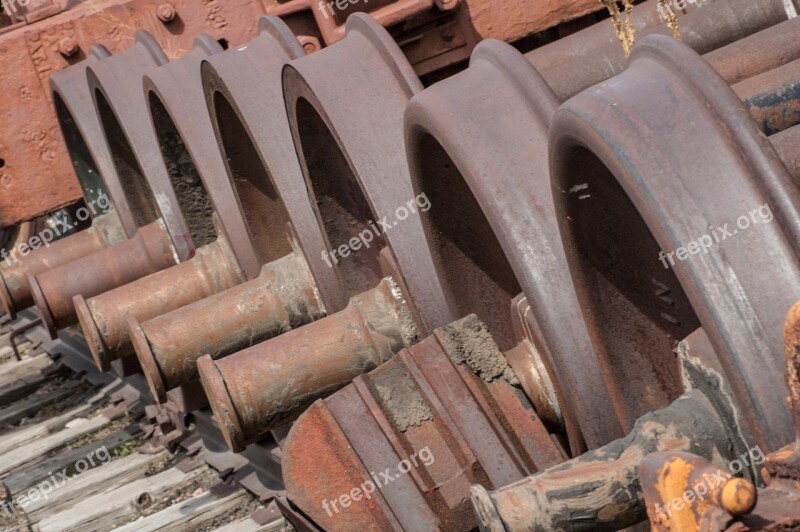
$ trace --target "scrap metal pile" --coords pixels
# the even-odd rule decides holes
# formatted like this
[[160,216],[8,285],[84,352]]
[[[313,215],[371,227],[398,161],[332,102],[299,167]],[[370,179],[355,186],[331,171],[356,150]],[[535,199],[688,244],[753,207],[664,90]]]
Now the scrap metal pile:
[[[628,17],[602,21],[523,54],[508,42],[596,9],[594,2],[557,9],[544,27],[534,27],[524,13],[540,3],[406,0],[345,9],[301,0],[274,3],[260,19],[254,2],[187,2],[183,5],[125,2],[103,9],[58,10],[37,37],[14,25],[0,40],[7,86],[28,75],[16,46],[41,46],[34,70],[46,81],[65,144],[20,142],[49,118],[10,111],[1,126],[5,176],[0,211],[6,224],[30,218],[77,200],[74,190],[14,203],[47,185],[40,177],[30,186],[19,179],[29,158],[35,175],[66,176],[71,160],[92,227],[0,262],[0,301],[9,317],[34,306],[53,338],[82,334],[99,371],[147,378],[164,442],[175,446],[193,430],[211,447],[226,446],[256,463],[266,441],[280,444],[282,487],[271,487],[285,517],[296,528],[310,530],[619,530],[800,530],[800,305],[800,248],[800,20],[790,2],[779,0],[724,0],[691,6],[677,17],[679,40],[660,14],[665,3],[649,0],[629,12],[636,42],[627,58],[618,39]],[[111,47],[93,43],[122,22],[143,30]],[[53,68],[53,49],[69,61]]]

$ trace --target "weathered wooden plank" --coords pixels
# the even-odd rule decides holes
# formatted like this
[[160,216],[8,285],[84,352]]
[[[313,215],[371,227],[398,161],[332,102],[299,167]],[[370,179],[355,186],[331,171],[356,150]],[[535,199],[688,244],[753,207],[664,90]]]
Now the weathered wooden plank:
[[58,472],[71,476],[77,472],[77,462],[84,461],[80,466],[84,472],[101,466],[111,460],[113,452],[127,442],[135,438],[142,432],[138,425],[134,425],[113,433],[100,440],[88,443],[78,447],[61,451],[35,466],[9,476],[3,481],[6,497],[13,498],[28,489],[51,478],[52,473],[60,480]]
[[9,451],[0,456],[0,479],[3,479],[11,474],[32,466],[46,459],[49,453],[62,448],[71,442],[81,437],[92,433],[102,428],[112,421],[101,414],[83,422],[76,426],[71,427],[29,442],[25,445]]
[[[5,364],[10,363],[15,360],[13,353],[13,349],[8,345],[2,345],[2,337],[0,337],[0,364]],[[6,339],[8,335],[5,335]]]
[[0,437],[0,456],[32,440],[43,437],[55,431],[60,430],[71,420],[83,416],[94,408],[91,404],[83,404],[60,415],[28,427],[20,429]]
[[75,381],[71,381],[66,384],[52,391],[38,397],[34,397],[0,410],[0,427],[6,425],[12,425],[27,417],[35,414],[50,404],[64,399],[72,395],[80,385],[80,382]]
[[166,450],[156,454],[147,454],[135,453],[125,457],[113,460],[109,463],[80,475],[73,477],[65,484],[58,487],[44,499],[33,502],[23,508],[31,523],[37,523],[49,515],[62,512],[86,499],[99,493],[136,480],[143,477],[150,466],[167,458],[169,454]]
[[0,387],[0,405],[8,405],[33,393],[46,382],[55,377],[55,375],[46,375],[38,372],[36,373],[22,377],[14,382]]
[[[6,341],[5,345],[0,344],[3,347],[0,347],[0,364],[7,364],[17,362],[13,349],[10,345],[10,342]],[[32,348],[34,343],[27,339],[22,339],[18,341],[17,346],[19,354],[24,357]],[[9,335],[5,335],[7,340]]]
[[206,525],[218,517],[236,508],[247,501],[246,491],[240,489],[224,497],[220,498],[208,491],[198,496],[182,501],[156,513],[140,519],[116,529],[116,532],[152,532],[159,531],[182,532],[190,532]]
[[6,405],[18,400],[33,392],[45,382],[53,378],[54,374],[46,375],[40,371],[53,363],[47,353],[38,356],[21,361],[5,365],[3,370],[0,374],[0,405]]
[[38,372],[42,369],[52,364],[52,359],[45,353],[29,358],[25,358],[21,361],[8,364],[5,365],[0,373],[0,386],[6,385],[27,374]]
[[41,532],[60,532],[64,530],[109,530],[129,521],[135,516],[141,507],[143,501],[154,501],[169,493],[189,484],[200,475],[207,471],[207,467],[204,466],[184,473],[175,467],[153,476],[136,480],[132,482],[122,482],[91,496],[62,512],[48,514],[34,527]]

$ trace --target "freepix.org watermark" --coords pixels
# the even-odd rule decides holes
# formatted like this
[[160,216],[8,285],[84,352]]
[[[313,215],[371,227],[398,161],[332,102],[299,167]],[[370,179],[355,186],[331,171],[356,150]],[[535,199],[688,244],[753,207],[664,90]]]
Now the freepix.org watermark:
[[339,262],[339,258],[347,258],[351,253],[364,248],[370,248],[375,238],[380,236],[398,225],[412,215],[429,211],[432,205],[426,194],[422,193],[417,196],[395,210],[395,220],[389,221],[387,216],[376,222],[369,221],[369,227],[360,232],[358,236],[352,238],[347,242],[330,251],[322,251],[321,255],[326,264],[331,267]]
[[672,510],[680,511],[696,500],[704,501],[710,491],[731,479],[734,475],[744,470],[746,466],[755,466],[764,463],[766,457],[758,445],[743,454],[737,459],[731,461],[728,465],[728,471],[719,471],[712,475],[704,473],[699,481],[683,492],[682,497],[677,497],[663,506],[656,504],[656,511],[662,519],[667,520],[667,515],[672,516]]
[[343,494],[336,498],[330,501],[326,499],[322,501],[322,507],[331,518],[335,512],[337,514],[341,511],[339,507],[344,508],[348,508],[355,502],[365,499],[369,500],[377,488],[381,488],[394,481],[400,478],[401,474],[406,474],[410,471],[412,466],[419,467],[418,457],[427,468],[435,462],[433,454],[429,447],[425,447],[411,455],[408,459],[403,460],[395,467],[399,474],[393,474],[394,469],[388,468],[376,475],[373,471],[369,473],[373,480],[367,480],[358,487],[353,488],[348,494]]
[[16,14],[20,7],[26,7],[30,4],[30,0],[0,0],[0,6],[5,14]]
[[323,0],[319,0],[318,8],[322,13],[326,21],[331,16],[335,16],[335,12],[333,8],[334,4],[339,11],[344,11],[348,6],[348,4],[353,5],[360,2],[367,4],[370,0],[335,0],[326,2]]
[[55,473],[49,472],[49,478],[36,485],[14,499],[0,503],[0,508],[6,517],[11,517],[17,514],[19,509],[23,510],[29,505],[40,500],[49,501],[49,496],[53,491],[62,487],[82,473],[92,468],[109,463],[113,459],[107,448],[103,446],[89,453],[86,457],[79,460],[74,464],[76,474],[71,476],[67,474],[67,469],[65,468]]
[[666,1],[657,5],[657,9],[663,21],[667,21],[674,20],[676,15],[673,9],[680,11],[684,10],[689,5],[695,5],[701,7],[707,4],[710,0],[666,0]]
[[667,270],[676,264],[675,259],[683,261],[694,255],[701,253],[707,254],[709,249],[723,241],[738,234],[740,230],[745,230],[755,225],[769,223],[775,218],[768,204],[764,204],[745,215],[739,216],[736,222],[736,228],[730,227],[731,223],[715,228],[676,250],[668,253],[660,250],[659,259]]
[[[63,221],[51,228],[44,229],[36,235],[32,236],[27,242],[21,244],[9,252],[5,249],[0,250],[0,257],[8,267],[18,261],[20,257],[25,257],[32,251],[43,247],[49,247],[52,241],[75,228],[74,226],[65,221]],[[75,215],[78,220],[82,222],[87,220],[92,216],[97,216],[108,213],[112,206],[110,201],[105,193],[101,193],[98,197],[90,202],[87,207],[81,207],[76,211]]]

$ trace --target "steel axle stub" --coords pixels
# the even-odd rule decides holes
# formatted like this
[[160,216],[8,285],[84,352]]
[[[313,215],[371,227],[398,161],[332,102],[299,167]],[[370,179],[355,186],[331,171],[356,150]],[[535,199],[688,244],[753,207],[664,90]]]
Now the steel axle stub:
[[167,391],[198,380],[196,361],[206,353],[216,360],[323,317],[324,309],[302,254],[294,253],[282,259],[265,265],[260,276],[253,280],[140,324],[133,319],[130,328],[135,350],[154,397],[160,402],[167,402]]
[[551,127],[550,157],[552,182],[557,217],[578,296],[604,372],[616,377],[610,388],[621,421],[631,423],[640,415],[668,404],[682,390],[672,352],[677,341],[702,325],[710,337],[757,444],[771,450],[791,440],[790,416],[784,404],[782,341],[779,326],[792,302],[800,297],[800,274],[796,242],[800,241],[800,198],[775,150],[725,82],[695,54],[671,39],[654,36],[643,39],[635,48],[628,69],[613,80],[593,88],[567,102],[557,111]]
[[240,452],[249,444],[261,439],[271,430],[292,420],[317,399],[325,396],[348,384],[355,377],[373,369],[418,339],[418,332],[402,294],[394,281],[387,277],[376,288],[354,297],[344,310],[217,361],[206,355],[197,360],[197,368],[210,403],[226,441],[232,450]]
[[[32,294],[45,323],[54,338],[58,328],[77,323],[72,298],[76,295],[93,296],[175,264],[181,257],[180,249],[188,250],[174,242],[187,240],[168,230],[167,222],[172,223],[172,229],[183,223],[163,159],[151,155],[158,152],[158,144],[151,123],[143,119],[147,108],[141,85],[141,74],[149,67],[167,64],[168,60],[151,35],[140,30],[133,46],[124,52],[87,64],[86,71],[89,87],[116,172],[114,176],[121,186],[124,198],[115,202],[130,210],[135,226],[141,228],[130,240],[38,275],[28,274]],[[163,221],[159,216],[158,209],[172,213]],[[146,254],[138,257],[128,256],[128,252]]]
[[226,169],[216,141],[210,117],[196,110],[206,105],[204,91],[199,78],[201,62],[212,55],[223,52],[222,46],[208,36],[199,36],[191,53],[171,63],[151,69],[145,73],[144,84],[153,123],[174,190],[192,235],[194,244],[200,246],[195,256],[187,261],[86,301],[82,296],[76,296],[76,308],[98,367],[108,372],[112,360],[133,354],[127,322],[130,317],[142,321],[176,309],[235,286],[253,274],[260,262],[250,237],[245,216],[239,204],[233,180],[225,178]]
[[133,236],[137,228],[125,199],[112,157],[104,138],[102,128],[86,80],[86,69],[88,65],[108,59],[111,55],[103,46],[93,46],[85,61],[50,76],[51,93],[60,127],[75,171],[87,203],[96,202],[105,194],[113,206],[113,210],[107,214],[99,227],[60,240],[43,249],[36,250],[24,259],[9,266],[0,265],[0,304],[12,318],[20,311],[34,305],[27,279],[28,274],[38,274],[114,245],[125,238]]
[[117,218],[111,213],[94,218],[92,227],[78,233],[54,242],[44,248],[40,248],[10,265],[0,264],[0,305],[13,320],[18,311],[28,308],[34,304],[27,275],[36,275],[105,249],[125,239]]
[[[412,335],[407,331],[442,319],[441,288],[433,272],[419,217],[409,217],[413,196],[405,155],[397,147],[402,145],[402,115],[409,98],[421,89],[421,83],[385,29],[366,16],[358,14],[349,17],[346,38],[320,52],[294,60],[282,70],[287,114],[312,205],[317,208],[316,218],[325,230],[328,244],[319,255],[306,257],[313,272],[323,264],[335,271],[337,287],[325,287],[355,297],[344,311],[216,362],[204,357],[197,362],[203,385],[228,442],[234,450],[261,438],[272,428],[297,416],[313,399],[334,391],[407,345]],[[385,327],[390,337],[404,339],[379,346],[359,344],[371,335],[364,331],[361,340],[351,339],[349,345],[322,345],[299,350],[321,331],[341,339],[352,337],[349,315],[360,305],[352,302],[370,301],[385,290],[383,260],[396,264],[397,285],[404,286],[404,271],[418,268],[424,289],[403,295],[403,312],[393,311],[388,314],[403,315],[404,323]],[[272,367],[269,357],[288,361],[279,365],[286,376],[301,383],[294,389],[284,391],[262,387],[282,381],[279,376],[262,384],[239,372],[261,356]],[[328,249],[340,249],[368,230],[373,238],[370,245],[351,257],[343,253],[338,260]],[[242,395],[228,392],[235,386],[264,391],[234,412],[231,401],[241,401]],[[303,382],[309,368],[328,363],[332,374]],[[383,233],[374,231],[378,220],[390,225]],[[359,97],[363,104],[354,109],[344,104]],[[252,420],[250,413],[257,411],[261,414]]]
[[59,329],[78,323],[77,315],[72,298],[80,295],[91,297],[103,293],[174,265],[176,261],[172,244],[164,224],[159,220],[142,228],[133,237],[114,246],[37,275],[28,274],[28,281],[34,301],[52,337],[56,338]]
[[218,240],[199,249],[193,258],[185,262],[157,272],[87,300],[81,294],[73,297],[73,304],[96,364],[103,371],[109,371],[111,362],[134,354],[128,323],[129,319],[149,319],[169,310],[177,309],[236,286],[245,279],[222,235]]
[[[204,91],[213,126],[231,184],[243,209],[258,260],[265,264],[259,277],[234,289],[158,317],[152,322],[135,319],[135,348],[154,395],[161,401],[166,400],[166,392],[175,386],[196,378],[195,361],[201,354],[210,353],[217,359],[320,317],[329,309],[344,308],[338,293],[320,293],[313,278],[305,275],[308,270],[305,257],[325,249],[323,235],[309,202],[307,189],[294,151],[283,99],[282,68],[292,59],[303,56],[303,49],[284,23],[275,16],[260,18],[258,37],[240,48],[210,57],[201,66]],[[274,283],[286,281],[291,272],[294,276],[290,284],[303,286],[304,299],[290,295]],[[230,310],[225,320],[218,320],[217,311],[223,307]],[[321,278],[335,276],[332,269],[316,272]],[[252,309],[239,307],[243,297],[252,302]],[[200,335],[196,334],[196,323],[208,324]],[[183,339],[177,347],[171,340]]]
[[647,453],[665,450],[690,452],[724,466],[732,457],[732,440],[723,416],[716,410],[714,404],[702,392],[695,390],[680,397],[667,407],[647,414],[639,419],[629,435],[561,464],[491,492],[481,485],[474,485],[471,490],[472,501],[481,531],[502,532],[509,530],[568,530],[576,514],[580,514],[582,524],[589,530],[604,532],[624,529],[646,519],[646,510],[638,478],[640,467]]

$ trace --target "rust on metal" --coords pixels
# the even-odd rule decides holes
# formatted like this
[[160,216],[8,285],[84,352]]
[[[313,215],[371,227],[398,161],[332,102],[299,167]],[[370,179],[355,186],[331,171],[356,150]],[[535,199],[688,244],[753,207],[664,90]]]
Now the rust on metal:
[[[496,344],[481,333],[486,329],[473,315],[436,332],[324,400],[316,401],[294,424],[283,447],[283,473],[289,500],[324,530],[366,529],[423,530],[470,530],[477,525],[468,505],[469,485],[477,482],[490,488],[523,479],[525,475],[560,464],[566,457],[563,448],[549,433],[526,398],[510,382],[514,375],[500,370],[502,354]],[[364,497],[361,488],[372,492]],[[481,368],[480,376],[471,368]]]
[[[195,256],[186,262],[87,301],[77,295],[76,304],[80,320],[98,366],[105,371],[109,370],[111,361],[133,354],[127,323],[129,318],[144,321],[230,288],[250,277],[260,263],[248,230],[246,218],[238,201],[232,181],[225,178],[225,166],[217,146],[210,116],[196,112],[196,108],[205,105],[204,91],[197,78],[202,60],[224,51],[221,46],[206,35],[196,38],[194,50],[180,59],[145,72],[144,83],[161,153],[167,166],[171,185],[195,246],[200,246]],[[272,247],[280,242],[267,242]]]
[[597,10],[599,6],[592,0],[579,0],[565,4],[542,2],[531,3],[527,0],[505,0],[501,2],[482,0],[393,0],[374,2],[351,1],[347,2],[326,1],[320,4],[318,0],[267,0],[265,4],[266,12],[284,18],[296,34],[317,38],[328,46],[343,39],[346,33],[345,20],[354,13],[367,13],[380,24],[388,28],[417,73],[421,75],[466,59],[480,40],[491,38],[511,42]]
[[[238,285],[244,278],[223,238],[214,243],[199,249],[196,255],[188,261],[152,274],[89,299],[80,294],[74,297],[74,306],[80,323],[98,368],[104,371],[109,371],[111,361],[134,354],[127,320],[133,318],[143,321],[190,304]],[[195,329],[199,324],[196,320],[192,325]]]
[[130,329],[135,350],[154,397],[161,402],[166,402],[168,391],[198,379],[196,360],[206,354],[218,359],[252,346],[322,317],[324,309],[304,259],[296,253],[282,259],[265,265],[260,276],[253,280],[171,312],[163,313],[157,308],[158,316],[147,321],[137,316]]
[[177,264],[170,237],[163,223],[159,221],[146,226],[139,230],[135,236],[114,246],[58,267],[36,275],[28,274],[28,280],[34,301],[44,321],[54,338],[58,329],[78,323],[73,298],[78,295],[90,298]]
[[[51,243],[45,247],[33,251],[29,255],[9,264],[0,262],[0,305],[13,319],[18,311],[28,308],[34,304],[27,278],[28,274],[35,275],[60,266],[107,248],[124,239],[117,230],[115,222],[103,217],[98,217],[91,228]],[[112,221],[111,225],[105,222]]]
[[[5,65],[15,65],[5,69],[0,80],[0,92],[5,96],[0,103],[0,113],[4,118],[0,141],[0,224],[8,225],[52,211],[74,202],[82,196],[81,189],[69,169],[70,157],[61,140],[56,116],[51,105],[48,83],[52,75],[91,56],[92,45],[101,45],[114,54],[133,45],[136,31],[142,29],[150,31],[172,59],[188,53],[195,36],[202,32],[209,33],[215,40],[224,39],[232,46],[237,46],[256,35],[257,18],[264,9],[256,0],[227,0],[223,2],[180,2],[175,9],[181,25],[172,24],[169,29],[155,16],[153,2],[146,0],[123,0],[111,2],[74,2],[65,10],[59,2],[29,14],[18,24],[0,29],[0,51]],[[23,10],[22,2],[6,2]]]
[[[576,91],[557,77],[548,78],[557,85],[554,91],[529,63],[547,65],[552,51],[547,47],[528,53],[526,62],[510,47],[494,41],[478,45],[468,69],[414,96],[406,111],[406,134],[409,163],[416,193],[424,192],[436,208],[421,215],[437,274],[441,278],[451,318],[475,311],[489,326],[491,331],[509,347],[512,341],[527,337],[534,350],[526,371],[524,357],[513,357],[522,375],[546,374],[554,389],[547,403],[560,406],[561,419],[575,454],[582,452],[584,439],[591,449],[623,435],[623,425],[615,420],[616,412],[604,381],[615,378],[593,360],[591,338],[575,295],[553,208],[548,164],[548,126],[559,99]],[[747,72],[754,74],[784,64],[800,54],[796,38],[786,45],[787,36],[795,34],[800,20],[731,44],[713,60],[719,63],[736,54],[760,52],[768,57]],[[574,53],[559,56],[572,81],[587,72],[578,67],[601,43],[598,28],[589,28],[551,45]],[[755,88],[743,87],[742,93],[775,97],[772,105],[787,107],[793,100],[773,70]],[[513,324],[505,310],[521,290],[534,304],[525,306],[522,333],[511,333]],[[739,20],[729,16],[728,8],[718,5],[726,14],[717,33],[691,42],[699,48],[708,49],[728,24],[738,28]],[[779,52],[765,54],[762,49],[768,33],[783,46]],[[418,281],[413,270],[404,274],[411,293],[417,291]],[[622,61],[605,66],[604,76],[612,75],[625,65]],[[764,20],[753,24],[752,32],[766,24]],[[696,18],[687,20],[688,28],[700,20]],[[781,127],[797,123],[789,117]]]
[[639,479],[653,531],[694,532],[724,530],[735,516],[746,514],[752,511],[757,501],[756,485],[746,479],[732,477],[731,472],[714,465],[699,456],[684,452],[664,451],[649,454],[643,461],[639,469]]
[[[394,82],[400,77],[406,95],[415,93],[419,86],[405,62],[398,58],[397,49],[388,43],[384,33],[366,18],[356,16],[350,19],[353,40],[346,39],[320,53],[294,60],[284,69],[285,89],[289,118],[303,169],[312,192],[319,195],[316,204],[329,241],[347,240],[368,225],[370,218],[380,219],[400,202],[404,185],[400,179],[388,191],[384,183],[378,194],[370,163],[370,153],[384,153],[384,163],[403,172],[403,162],[385,158],[385,154],[394,152],[386,145],[389,137],[372,135],[364,128],[352,128],[351,123],[368,123],[377,128],[376,116],[386,120],[385,130],[391,130],[388,96],[380,112],[369,108],[359,108],[360,117],[351,112],[342,116],[338,102],[352,97],[354,91],[365,90],[368,81],[377,85],[384,80],[374,73],[379,69],[367,69],[375,77],[367,79],[354,79],[349,83],[358,84],[357,88],[345,83],[338,85],[324,84],[326,70],[335,69],[340,73],[353,61],[378,44],[390,53],[389,66],[394,69]],[[421,241],[418,226],[404,223],[391,233],[383,235],[397,260],[401,280],[408,284],[413,308],[425,323],[435,323],[454,308],[443,312],[442,301],[434,301],[432,288],[443,281],[432,276],[430,268],[425,268],[424,251],[408,243]],[[369,287],[378,272],[380,244],[369,252],[335,264],[349,293],[356,293]],[[508,284],[507,294],[497,299],[507,308],[511,300],[519,291],[512,276],[507,275],[509,268],[502,270],[502,251],[498,260],[501,269],[493,272],[493,281]],[[353,198],[360,192],[364,197],[363,206],[355,205]],[[356,37],[370,36],[372,46],[365,46]],[[613,429],[613,425],[595,419],[596,426]],[[322,261],[313,256],[309,259],[312,266]],[[475,301],[485,305],[486,300],[475,294]],[[461,285],[450,280],[450,291]],[[613,409],[607,408],[605,418],[613,416]],[[465,278],[455,271],[452,280]],[[602,372],[587,372],[601,379]],[[319,161],[326,161],[324,175]],[[508,342],[501,328],[498,336]],[[380,68],[386,68],[385,59],[381,58]],[[463,233],[475,235],[480,231],[470,230]],[[530,66],[520,59],[520,63],[530,70]],[[476,243],[482,244],[486,239],[475,239]],[[595,397],[595,410],[601,410]],[[310,156],[311,145],[314,149],[314,157]],[[365,56],[360,63],[372,58]],[[490,323],[491,328],[501,322]],[[226,364],[233,365],[229,358]]]
[[[589,87],[605,80],[624,69],[627,63],[624,53],[610,21],[606,21],[532,51],[525,55],[552,88],[558,100],[563,101]],[[787,14],[782,3],[769,0],[733,0],[724,2],[713,2],[701,8],[696,8],[680,18],[682,42],[702,54],[715,50],[752,34],[771,27],[787,19]],[[671,35],[671,31],[658,14],[657,2],[652,0],[636,6],[632,13],[632,23],[640,39],[649,34]],[[752,53],[764,53],[763,48],[751,48]],[[796,49],[796,41],[788,47]]]
[[788,313],[784,328],[784,343],[786,359],[786,379],[789,389],[788,404],[794,417],[796,441],[766,456],[762,471],[767,487],[759,491],[757,505],[750,514],[741,517],[728,529],[732,532],[738,530],[761,530],[775,532],[800,529],[800,514],[797,510],[800,506],[800,303],[796,303]]
[[417,339],[418,332],[405,300],[394,281],[387,277],[376,288],[353,298],[347,308],[310,324],[216,361],[209,356],[198,358],[197,367],[206,393],[227,443],[232,450],[241,451],[247,444],[260,440],[271,430],[294,419],[314,401],[348,384],[353,378],[374,368]]
[[[542,365],[513,352],[512,359],[527,387],[530,372],[522,367],[533,365],[546,372],[554,389],[551,401],[559,406],[572,453],[579,454],[586,443],[593,448],[622,436],[601,370],[591,357],[591,340],[583,322],[582,312],[570,288],[571,284],[552,207],[547,158],[549,120],[558,106],[554,93],[527,60],[510,46],[497,42],[485,42],[476,47],[469,69],[431,87],[411,99],[405,114],[408,159],[415,193],[425,193],[434,207],[421,216],[436,273],[445,291],[444,302],[451,320],[472,312],[485,322],[504,350],[527,338]],[[422,290],[428,271],[414,270],[404,275],[410,291]],[[508,311],[517,300],[513,315]]]
[[[410,306],[424,329],[448,323],[440,280],[435,276],[419,216],[410,215],[399,220],[395,212],[415,201],[403,144],[403,114],[409,99],[422,90],[422,84],[388,32],[367,15],[355,13],[347,20],[347,37],[315,54],[296,59],[283,69],[284,97],[292,134],[316,217],[324,232],[324,247],[306,255],[322,293],[343,292],[350,297],[375,287],[383,276],[379,257],[384,247],[389,247],[401,276],[400,283],[416,269],[419,285],[408,292]],[[373,236],[372,245],[338,261],[331,253],[367,231]],[[381,221],[391,228],[376,231],[372,227]],[[361,103],[357,106],[349,105],[355,98]],[[338,83],[329,83],[335,75]]]
[[645,519],[646,509],[638,477],[645,456],[652,452],[665,450],[690,452],[709,460],[728,457],[732,446],[731,429],[709,399],[700,391],[692,390],[666,408],[648,413],[637,421],[632,432],[628,436],[520,481],[491,492],[482,486],[473,486],[471,490],[472,501],[482,529],[493,531],[518,530],[548,530],[569,529],[576,515],[581,515],[581,524],[594,530],[619,530]]
[[[210,36],[204,34],[196,37],[192,51],[183,57],[168,64],[153,68],[145,72],[143,81],[150,116],[157,134],[161,154],[165,161],[180,210],[186,220],[194,246],[198,248],[212,243],[217,237],[225,239],[230,252],[247,279],[252,279],[258,275],[262,263],[250,234],[244,205],[239,202],[233,180],[228,178],[223,156],[220,152],[210,114],[197,111],[206,106],[205,92],[200,80],[202,63],[219,54],[226,53],[221,45]],[[278,236],[267,243],[272,247],[283,248],[286,238],[283,232],[278,232]]]
[[[800,121],[800,60],[796,60],[787,64],[743,81],[735,85],[733,89],[765,134],[772,135],[795,125]],[[796,27],[800,30],[800,24]]]

